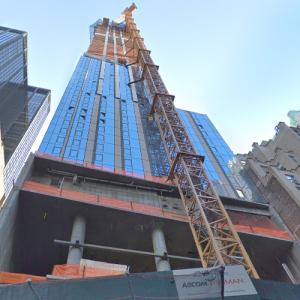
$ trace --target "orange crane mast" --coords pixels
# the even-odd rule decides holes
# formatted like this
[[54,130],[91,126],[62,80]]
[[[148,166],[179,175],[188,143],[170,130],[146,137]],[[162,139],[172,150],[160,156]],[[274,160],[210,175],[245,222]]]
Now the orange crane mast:
[[166,150],[171,168],[170,169],[169,178],[175,182],[178,188],[189,222],[194,239],[203,267],[209,267],[239,264],[244,266],[250,276],[254,278],[259,278],[258,274],[255,269],[216,191],[207,176],[203,166],[203,157],[197,154],[192,144],[184,126],[178,114],[174,105],[174,96],[170,95],[159,74],[157,65],[155,65],[151,57],[150,52],[146,47],[132,16],[132,12],[137,8],[134,2],[130,7],[125,9],[123,12],[126,24],[125,31],[127,40],[126,44],[134,54],[135,60],[135,64],[139,65],[142,72],[142,80],[146,80],[152,99],[152,108],[150,113],[153,115],[158,125],[164,146]]

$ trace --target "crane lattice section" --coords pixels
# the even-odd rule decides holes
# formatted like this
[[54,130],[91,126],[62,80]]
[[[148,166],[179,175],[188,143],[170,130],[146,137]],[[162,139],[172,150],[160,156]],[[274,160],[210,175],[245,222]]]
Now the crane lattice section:
[[169,177],[176,183],[188,217],[190,226],[203,267],[210,267],[220,265],[242,264],[251,276],[258,279],[258,275],[234,227],[221,201],[212,184],[208,178],[203,166],[203,157],[197,154],[194,148],[174,105],[174,96],[170,95],[158,71],[158,66],[154,64],[149,51],[146,47],[132,16],[132,12],[135,8],[134,4],[124,11],[126,26],[127,47],[130,48],[131,55],[136,56],[136,62],[142,70],[142,80],[146,80],[152,99],[152,113],[158,125],[171,167]]

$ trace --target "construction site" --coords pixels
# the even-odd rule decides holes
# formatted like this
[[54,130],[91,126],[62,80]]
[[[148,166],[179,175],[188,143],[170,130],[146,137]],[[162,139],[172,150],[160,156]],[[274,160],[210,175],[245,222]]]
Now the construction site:
[[[232,175],[226,164],[219,163],[218,153],[224,157],[231,153],[221,138],[223,150],[218,152],[205,139],[204,131],[206,124],[214,135],[215,129],[202,114],[176,109],[176,99],[168,90],[132,16],[137,6],[133,4],[122,12],[120,20],[112,21],[107,18],[100,19],[90,26],[90,43],[86,52],[80,58],[38,151],[30,155],[0,214],[0,299],[214,299],[300,299],[300,245],[297,237],[273,207],[263,200],[253,191],[248,199],[243,178]],[[198,270],[213,270],[220,268],[223,272],[223,296],[187,295],[177,287],[176,274],[192,274]]]

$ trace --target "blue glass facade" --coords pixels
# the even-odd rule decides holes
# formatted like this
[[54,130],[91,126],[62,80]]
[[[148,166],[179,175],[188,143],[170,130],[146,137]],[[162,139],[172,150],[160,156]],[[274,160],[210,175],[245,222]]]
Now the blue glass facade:
[[45,99],[45,90],[27,86],[27,68],[26,55],[27,33],[9,28],[0,27],[0,117],[1,135],[3,140],[5,163],[9,160],[33,119]]
[[[133,92],[130,82],[129,68],[124,65],[110,61],[98,59],[84,55],[80,59],[53,118],[40,147],[38,151],[78,163],[87,163],[112,171],[120,169],[127,173],[142,176],[148,175],[159,176],[168,176],[169,165],[156,122],[149,120],[148,115],[150,107],[145,86],[142,82],[135,84],[138,102],[134,101]],[[208,175],[215,185],[224,185],[225,177],[231,176],[228,164],[233,157],[233,153],[206,115],[187,112],[179,109],[178,112],[198,153],[206,157],[204,165]],[[147,161],[150,166],[150,173],[145,172]],[[138,70],[134,70],[135,77],[139,78]],[[116,136],[119,137],[119,145],[116,144]],[[119,167],[115,166],[119,160]],[[142,147],[145,150],[142,156]],[[143,138],[140,136],[142,131]]]
[[76,161],[83,162],[84,152],[86,145],[92,107],[92,102],[94,98],[96,90],[96,80],[99,72],[100,64],[98,60],[82,57],[79,62],[67,87],[61,100],[40,147],[40,151]]
[[97,134],[95,154],[95,163],[96,165],[105,167],[114,170],[114,157],[115,153],[114,148],[114,133],[115,135],[114,126],[114,106],[115,102],[114,93],[114,63],[105,63],[105,68],[102,94],[98,118]]
[[[196,149],[197,153],[205,156],[205,162],[204,164],[207,171],[211,180],[220,180],[218,173],[214,164],[209,157],[213,156],[224,173],[230,175],[231,171],[229,167],[229,162],[233,160],[234,154],[220,134],[209,119],[207,115],[193,112],[190,112],[178,109],[178,112],[186,128],[194,146]],[[204,148],[209,149],[210,154],[206,149]],[[206,147],[203,146],[205,142]]]
[[[154,176],[168,176],[170,167],[168,159],[157,124],[155,120],[149,120],[149,112],[151,109],[148,92],[145,82],[138,82],[136,85],[137,92],[139,97],[138,103],[141,115],[142,126],[145,134],[145,141],[147,146],[147,150],[150,162],[151,174]],[[141,73],[137,70],[133,70],[137,73],[134,79],[136,80],[141,77]]]
[[0,43],[1,45],[7,42],[11,41],[17,37],[18,38],[20,34],[18,33],[9,31],[3,28],[1,29],[0,30]]
[[3,90],[0,96],[2,99],[7,96],[7,95],[15,85],[23,84],[27,83],[26,72],[26,65],[25,46],[24,44],[26,40],[25,33],[21,32],[13,31],[7,28],[0,27],[0,88]]
[[[123,54],[128,50],[117,24],[111,22],[107,19],[97,21],[90,26],[91,42],[87,53],[81,57],[62,98],[40,147],[39,151],[66,160],[81,164],[87,163],[93,166],[114,172],[120,172],[139,177],[156,176],[168,176],[170,166],[156,122],[149,119],[149,111],[151,106],[147,82],[140,80],[142,75],[139,67],[129,61],[129,57]],[[204,166],[207,173],[220,195],[230,197],[238,197],[238,181],[229,167],[229,162],[233,160],[234,154],[206,115],[178,109],[178,113],[181,118],[198,154],[203,155],[205,159]]]
[[144,171],[141,153],[140,142],[137,124],[131,90],[128,84],[129,82],[129,75],[127,70],[125,66],[120,66],[119,71],[120,69],[120,86],[121,108],[122,137],[124,150],[124,168],[126,171],[140,174],[145,172]]
[[209,119],[207,115],[192,112],[191,115],[196,124],[198,128],[201,132],[207,143],[209,147],[215,156],[222,169],[226,174],[232,173],[228,166],[229,162],[234,158],[234,154],[217,130]]
[[[87,145],[92,143],[93,150],[91,163],[96,166],[113,171],[116,170],[115,162],[116,156],[121,157],[122,165],[121,169],[129,173],[140,175],[152,175],[150,174],[145,174],[141,150],[141,143],[139,135],[137,118],[131,89],[129,85],[129,75],[128,68],[123,65],[119,65],[116,69],[116,64],[112,62],[104,61],[86,56],[82,56],[79,61],[41,144],[39,151],[48,154],[78,163],[82,163],[87,162]],[[97,97],[99,97],[99,107],[96,113],[97,117],[94,121],[97,123],[95,127],[94,138],[91,138],[91,118]],[[120,122],[118,132],[115,126],[115,118],[116,102],[119,102],[119,110]],[[115,144],[115,134],[119,134],[121,141],[121,147],[117,148]],[[116,83],[118,85],[119,95],[116,94]],[[103,68],[103,78],[100,78],[100,72]],[[116,77],[120,79],[116,82]],[[117,70],[118,74],[114,74]]]
[[88,139],[88,134],[91,121],[91,116],[93,107],[93,103],[96,92],[97,81],[100,69],[100,62],[95,59],[90,59],[87,61],[85,61],[86,74],[84,78],[81,77],[80,80],[81,88],[76,90],[75,97],[72,97],[72,100],[68,108],[68,114],[71,122],[73,116],[73,122],[72,127],[69,127],[70,129],[64,153],[63,154],[64,159],[75,160],[79,162],[84,162],[85,151]]
[[[126,53],[126,47],[118,26],[107,19],[97,21],[90,26],[91,42],[88,52],[84,55],[80,59],[40,147],[39,151],[70,161],[82,164],[87,163],[99,168],[114,172],[123,171],[128,175],[149,176],[167,176],[170,168],[168,160],[156,122],[148,118],[151,105],[147,83],[139,80],[142,75],[140,69],[133,64],[125,65],[127,58],[122,57],[119,53]],[[234,178],[228,165],[235,155],[231,150],[206,115],[177,109],[198,154],[203,155],[205,159],[204,166],[208,175],[220,194],[232,197],[237,197]]]
[[209,119],[207,115],[177,109],[178,113],[184,124],[194,146],[198,154],[205,156],[204,166],[209,177],[213,183],[220,196],[244,199],[243,193],[242,191],[245,185],[240,175],[233,173],[229,166],[234,158],[234,154],[215,127]]
[[[184,124],[188,134],[194,146],[197,153],[205,157],[204,165],[207,173],[209,177],[212,181],[216,181],[220,180],[219,176],[213,164],[208,156],[208,154],[205,150],[194,129],[187,116],[185,111],[179,109],[177,110],[178,112],[180,117]],[[196,114],[199,115],[201,114]]]

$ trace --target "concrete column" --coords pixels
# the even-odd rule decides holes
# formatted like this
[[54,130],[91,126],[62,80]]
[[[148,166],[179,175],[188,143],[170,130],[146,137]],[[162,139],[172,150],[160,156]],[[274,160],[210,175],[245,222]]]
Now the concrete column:
[[[152,234],[152,238],[154,253],[161,255],[167,254],[167,250],[163,231],[162,231],[161,227],[157,226],[153,229]],[[170,265],[168,260],[162,258],[156,257],[155,258],[155,262],[157,271],[170,271],[171,269]]]
[[[79,216],[76,216],[73,223],[72,233],[71,238],[71,242],[76,243],[77,241],[80,243],[84,243],[85,237],[86,221],[83,217]],[[70,246],[67,261],[68,264],[79,264],[83,254],[83,249],[72,246]]]

